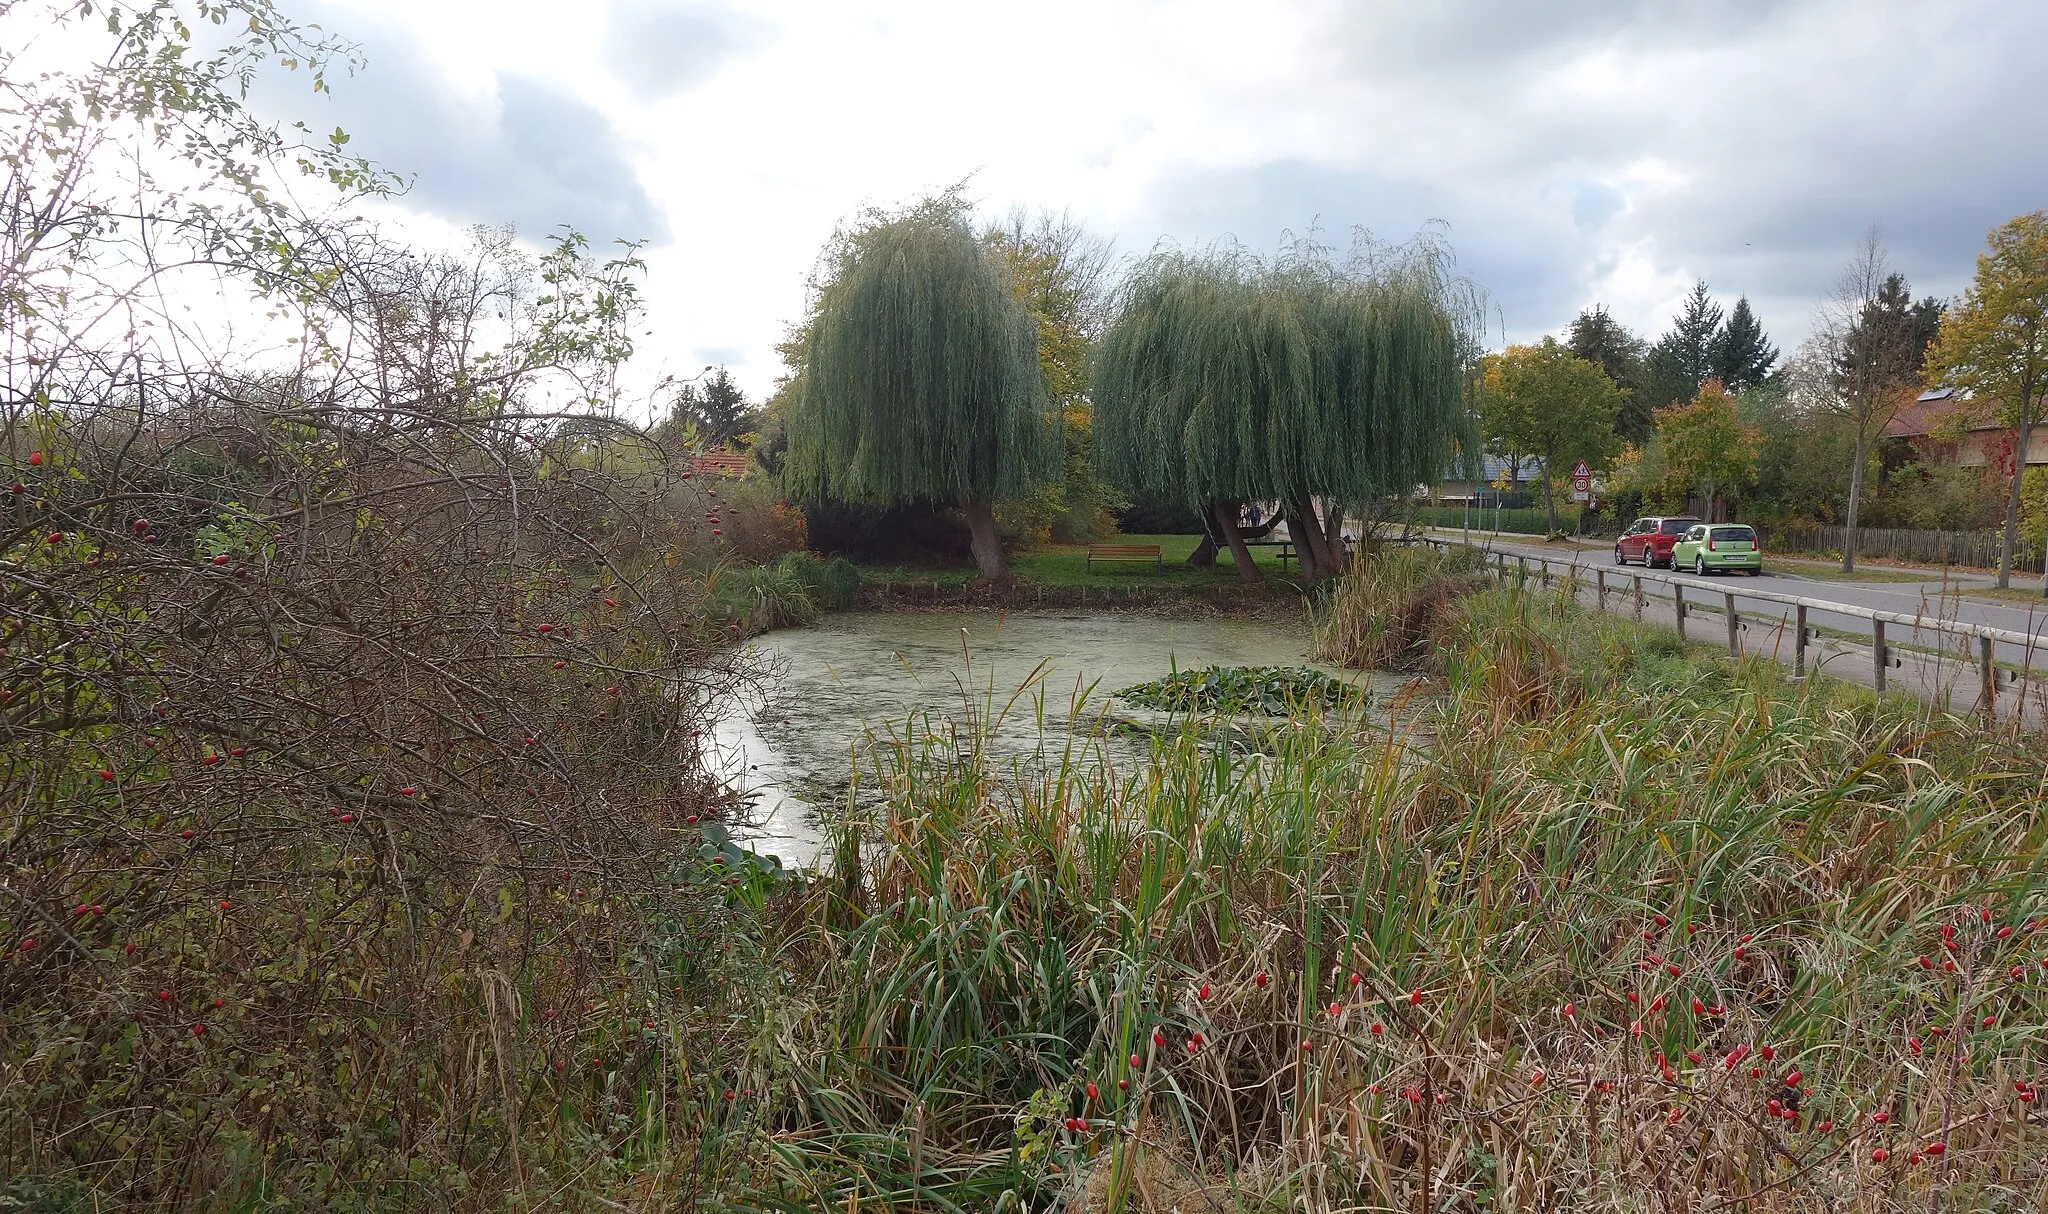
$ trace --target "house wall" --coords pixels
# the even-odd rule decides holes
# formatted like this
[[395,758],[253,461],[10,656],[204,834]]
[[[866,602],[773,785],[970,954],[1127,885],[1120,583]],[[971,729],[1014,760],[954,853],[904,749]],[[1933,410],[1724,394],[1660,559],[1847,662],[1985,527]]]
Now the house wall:
[[[1956,463],[1964,467],[1984,467],[1994,453],[2002,457],[2014,439],[2011,431],[1991,430],[1970,431],[1957,448]],[[2026,462],[2030,466],[2048,466],[2048,426],[2037,425],[2030,434]]]
[[[1503,502],[1511,508],[1541,501],[1542,489],[1540,482],[1534,484],[1523,482],[1504,492],[1485,482],[1475,484],[1462,481],[1446,481],[1435,487],[1435,498],[1439,504],[1450,506],[1461,505],[1468,501],[1483,503],[1490,508],[1495,504]],[[1562,495],[1569,500],[1569,489]]]

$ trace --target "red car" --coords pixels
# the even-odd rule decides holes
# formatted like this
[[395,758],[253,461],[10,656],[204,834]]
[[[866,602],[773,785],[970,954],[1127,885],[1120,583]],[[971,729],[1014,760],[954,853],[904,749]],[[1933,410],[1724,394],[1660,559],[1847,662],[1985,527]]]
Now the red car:
[[1673,545],[1693,526],[1703,521],[1695,516],[1654,516],[1637,519],[1617,541],[1614,552],[1616,563],[1622,566],[1637,560],[1648,567],[1671,566]]

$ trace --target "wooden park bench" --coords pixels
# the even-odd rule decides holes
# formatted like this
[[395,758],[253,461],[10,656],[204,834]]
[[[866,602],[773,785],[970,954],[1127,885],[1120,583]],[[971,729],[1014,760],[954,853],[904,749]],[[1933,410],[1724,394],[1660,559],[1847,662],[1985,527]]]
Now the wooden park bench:
[[1295,553],[1293,540],[1269,538],[1267,539],[1245,541],[1247,548],[1268,547],[1277,547],[1280,566],[1284,570],[1290,560],[1294,559]]
[[1132,545],[1098,544],[1088,546],[1085,568],[1092,573],[1093,563],[1102,562],[1108,564],[1134,564],[1151,563],[1163,569],[1163,559],[1160,545]]
[[[1269,539],[1246,542],[1248,548],[1271,546],[1278,549],[1279,563],[1284,571],[1290,561],[1296,559],[1297,555],[1294,543],[1291,539]],[[1348,566],[1356,549],[1356,543],[1352,537],[1347,536],[1342,538],[1342,546],[1340,560],[1344,566]]]

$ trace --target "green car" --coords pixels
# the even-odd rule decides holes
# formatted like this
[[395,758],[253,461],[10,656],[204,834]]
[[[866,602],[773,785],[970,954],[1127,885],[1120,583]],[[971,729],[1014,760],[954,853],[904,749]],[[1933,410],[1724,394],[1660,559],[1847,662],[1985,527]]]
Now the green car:
[[1672,568],[1688,569],[1699,575],[1728,570],[1742,570],[1755,577],[1762,572],[1762,554],[1760,542],[1752,526],[1737,524],[1695,524],[1675,543],[1672,550]]

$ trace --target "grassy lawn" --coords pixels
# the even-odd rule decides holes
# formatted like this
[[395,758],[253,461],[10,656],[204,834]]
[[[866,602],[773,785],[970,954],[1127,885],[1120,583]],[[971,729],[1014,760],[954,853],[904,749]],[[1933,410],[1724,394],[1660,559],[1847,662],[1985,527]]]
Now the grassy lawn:
[[1941,580],[1939,575],[1917,571],[1867,566],[1860,567],[1853,573],[1844,573],[1837,564],[1766,555],[1767,565],[1781,571],[1816,581],[1863,584],[1892,583],[1921,583]]
[[[1164,567],[1133,564],[1096,565],[1091,571],[1086,561],[1088,545],[1049,545],[1015,553],[1011,561],[1014,574],[1025,584],[1056,587],[1148,587],[1166,589],[1198,589],[1239,584],[1234,562],[1228,551],[1221,553],[1214,568],[1198,568],[1185,563],[1201,540],[1197,535],[1122,535],[1103,542],[1119,544],[1158,544]],[[878,581],[910,581],[956,585],[974,581],[978,575],[972,566],[935,570],[898,567],[862,567],[863,575]],[[1271,584],[1297,584],[1299,564],[1290,560],[1283,571],[1277,547],[1253,547],[1253,559]]]
[[[1050,545],[1017,554],[1012,565],[1020,580],[1048,586],[1166,586],[1192,589],[1239,582],[1234,560],[1227,550],[1219,554],[1214,568],[1198,568],[1185,563],[1201,539],[1192,535],[1125,535],[1106,542],[1131,545],[1159,544],[1164,568],[1132,564],[1096,565],[1091,571],[1087,563],[1087,545]],[[1296,580],[1299,564],[1291,559],[1283,571],[1277,547],[1252,547],[1253,560],[1269,580]]]
[[[2048,608],[2048,599],[2044,599],[2037,580],[2032,586],[2014,586],[2002,589],[1997,587],[1975,587],[1962,592],[1965,597],[2009,602],[2029,606]],[[2031,582],[2034,575],[2027,575]]]

